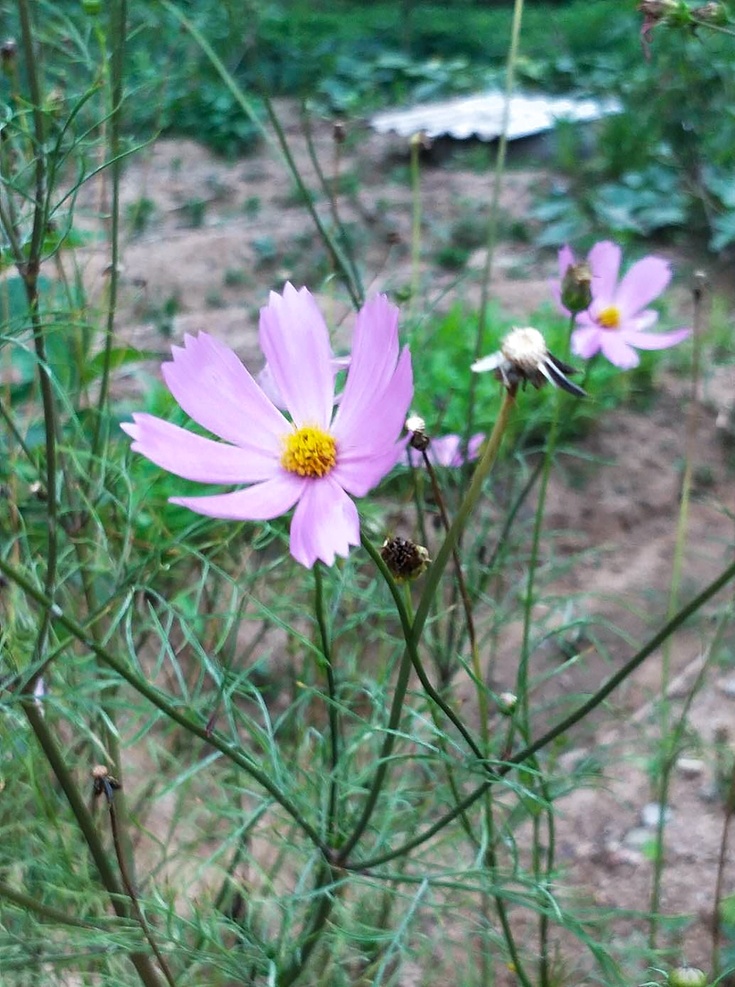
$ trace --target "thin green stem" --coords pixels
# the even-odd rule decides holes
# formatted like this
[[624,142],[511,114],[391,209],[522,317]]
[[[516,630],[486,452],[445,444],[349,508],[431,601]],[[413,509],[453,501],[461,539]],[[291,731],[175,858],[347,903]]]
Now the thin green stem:
[[483,484],[498,455],[502,441],[515,401],[514,395],[507,389],[504,393],[503,401],[491,434],[486,442],[467,491],[460,505],[433,563],[429,568],[416,612],[416,616],[413,625],[413,639],[417,643],[420,638],[440,581],[449,560],[471,514],[482,493]]
[[[487,235],[487,251],[482,277],[482,290],[477,333],[475,343],[474,362],[484,353],[490,287],[493,273],[494,254],[497,238],[500,198],[507,150],[511,100],[515,86],[515,72],[519,53],[520,37],[524,6],[524,0],[514,0],[514,4],[510,44],[506,64],[505,99],[492,188]],[[477,381],[472,377],[469,384],[466,435],[467,442],[474,429]]]
[[[47,529],[45,593],[52,600],[55,594],[58,554],[57,425],[56,405],[47,357],[45,335],[39,311],[38,279],[40,268],[43,239],[47,219],[46,172],[44,121],[41,105],[42,98],[34,32],[28,0],[17,0],[32,112],[35,150],[35,189],[33,201],[33,226],[27,253],[22,249],[20,256],[16,256],[16,263],[25,287],[38,368],[44,419],[47,499],[46,503]],[[48,611],[43,614],[38,630],[34,651],[34,660],[39,660],[44,652],[50,626],[50,615]]]
[[109,392],[111,361],[114,338],[120,263],[119,237],[120,231],[120,181],[122,173],[121,138],[122,111],[124,91],[124,63],[127,27],[127,0],[115,0],[111,8],[110,33],[112,40],[112,50],[110,60],[111,87],[110,96],[111,105],[108,120],[109,150],[112,186],[112,198],[110,216],[110,262],[102,373],[97,404],[97,411],[91,448],[92,463],[100,456],[104,459],[103,448],[107,441],[109,428],[105,415]]
[[[678,603],[687,537],[689,512],[697,435],[700,381],[700,355],[703,326],[701,286],[695,285],[693,294],[694,302],[693,354],[691,370],[691,391],[686,430],[685,465],[682,481],[668,605],[668,618],[675,613]],[[658,813],[654,849],[653,872],[650,904],[649,949],[655,951],[657,943],[663,874],[664,870],[666,810],[676,755],[674,737],[670,735],[670,709],[668,696],[671,658],[670,641],[666,641],[662,650],[660,708],[660,772],[656,794]]]
[[[47,722],[34,700],[25,698],[22,703],[24,712],[51,768],[65,795],[96,866],[102,883],[109,895],[113,909],[120,918],[129,918],[126,895],[109,861],[90,813],[58,746]],[[147,955],[139,953],[131,953],[130,958],[143,984],[147,987],[160,987],[160,980]]]
[[293,952],[293,958],[284,971],[277,975],[275,982],[276,987],[289,987],[299,978],[322,935],[336,899],[336,893],[332,890],[335,880],[335,874],[331,868],[324,863],[317,879],[317,889],[320,893],[316,908],[308,923],[306,928]]
[[604,702],[611,693],[635,671],[690,617],[703,607],[707,602],[735,578],[735,561],[728,566],[655,634],[595,693],[555,726],[507,760],[498,764],[493,775],[468,794],[463,801],[437,820],[424,831],[394,850],[350,865],[354,869],[369,869],[394,859],[424,843],[442,830],[475,803],[491,785],[495,784],[512,771],[573,727]]
[[326,620],[321,563],[317,562],[313,569],[315,586],[315,611],[320,637],[320,643],[324,669],[326,674],[328,693],[328,713],[330,736],[330,764],[329,791],[326,830],[326,843],[332,845],[337,819],[338,770],[340,750],[339,720],[336,683],[332,658],[331,642]]
[[170,719],[220,752],[254,778],[293,819],[315,846],[328,856],[329,850],[314,827],[308,822],[296,806],[275,784],[266,772],[262,770],[236,746],[224,740],[215,733],[182,712],[179,706],[170,701],[141,676],[99,643],[76,621],[65,613],[24,575],[4,559],[0,558],[0,572],[17,585],[32,599],[43,608],[78,641],[90,650],[106,665],[114,670],[117,674]]
[[422,140],[421,133],[412,135],[410,142],[410,174],[412,205],[411,258],[411,291],[409,312],[413,316],[420,292],[420,276],[421,236],[422,214],[420,170],[420,152]]

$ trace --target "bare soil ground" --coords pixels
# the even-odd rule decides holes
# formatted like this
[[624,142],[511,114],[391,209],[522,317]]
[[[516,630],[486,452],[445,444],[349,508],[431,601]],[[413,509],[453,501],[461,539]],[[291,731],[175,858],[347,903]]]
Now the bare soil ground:
[[[205,329],[229,341],[245,360],[257,359],[257,313],[271,287],[279,289],[285,279],[314,286],[330,271],[327,258],[281,164],[268,148],[234,163],[222,162],[191,141],[159,141],[131,161],[124,178],[121,332],[132,342],[164,351],[185,332]],[[583,642],[579,656],[550,681],[544,703],[592,690],[625,660],[666,615],[689,405],[688,384],[682,377],[662,375],[658,400],[645,414],[623,409],[602,418],[579,450],[587,457],[568,461],[552,480],[546,519],[553,559],[562,573],[546,590],[581,615],[618,627],[604,655],[593,643]],[[646,927],[623,914],[648,907],[652,869],[647,851],[654,829],[643,808],[652,801],[661,657],[657,652],[578,737],[579,749],[562,755],[570,760],[592,754],[604,765],[604,782],[560,800],[558,841],[565,882],[587,901],[618,910],[611,932],[635,946]],[[722,727],[735,737],[735,669],[728,654],[733,634],[725,632],[717,657],[688,712],[687,747],[675,772],[662,911],[692,916],[678,934],[679,958],[708,967],[715,872],[725,815],[722,797],[715,791],[715,734]],[[411,198],[406,144],[359,129],[338,147],[328,124],[313,124],[316,152],[328,176],[340,175],[337,209],[355,234],[368,291],[404,289],[410,282]],[[735,492],[729,449],[715,420],[725,421],[735,385],[734,367],[706,374],[692,440],[696,468],[681,596],[686,599],[717,573],[732,554],[735,531]],[[424,222],[422,272],[430,305],[447,306],[459,292],[469,305],[479,302],[481,249],[460,276],[436,266],[434,245],[443,243],[457,217],[473,215],[489,199],[490,174],[473,170],[462,155],[422,169]],[[503,239],[498,251],[492,293],[505,309],[525,322],[528,312],[548,298],[548,279],[555,275],[555,259],[518,240]],[[713,637],[715,607],[676,636],[671,646],[671,696],[675,715],[697,677]],[[505,219],[527,225],[530,200],[546,173],[527,164],[510,168],[505,180],[502,203]],[[499,689],[513,683],[519,627],[509,627],[493,677]],[[281,108],[298,163],[312,184],[314,175],[297,113],[286,104]],[[106,281],[104,253],[90,247],[83,256],[88,285],[102,296]],[[347,310],[326,291],[322,300],[333,324],[340,323]],[[558,645],[538,654],[539,669],[560,661]],[[674,257],[680,285],[686,285],[692,262]],[[727,860],[724,893],[735,893],[735,864]],[[681,322],[691,319],[686,290],[680,286]],[[128,393],[145,386],[145,381],[127,380]]]

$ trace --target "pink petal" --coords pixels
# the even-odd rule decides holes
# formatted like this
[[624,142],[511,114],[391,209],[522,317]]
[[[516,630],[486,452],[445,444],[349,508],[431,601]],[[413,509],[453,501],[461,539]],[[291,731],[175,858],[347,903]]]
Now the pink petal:
[[620,333],[601,331],[600,346],[603,355],[613,364],[623,370],[631,369],[637,366],[640,361],[637,353],[622,337]]
[[[368,386],[370,365],[360,363],[354,354],[342,403],[336,415],[332,430],[341,454],[358,451],[364,456],[378,455],[395,443],[402,431],[413,395],[413,384],[411,360],[408,349],[404,348],[389,380],[379,389],[373,388],[369,393],[362,385]],[[358,382],[348,394],[347,388],[354,373]]]
[[318,559],[330,566],[334,564],[336,555],[348,556],[350,546],[360,544],[359,518],[355,505],[331,476],[308,482],[294,513],[290,533],[290,549],[294,559],[310,569]]
[[691,329],[682,329],[665,333],[630,332],[620,332],[621,337],[629,344],[639,349],[648,350],[658,350],[672,347],[687,338],[691,335]]
[[192,419],[218,436],[245,448],[264,451],[277,449],[280,435],[288,430],[288,423],[263,393],[234,352],[218,340],[201,332],[197,337],[185,336],[184,348],[173,347],[173,362],[164,364],[162,370],[167,386],[182,408]]
[[346,454],[339,454],[338,462],[330,475],[346,492],[355,497],[363,497],[384,478],[404,455],[406,444],[402,442],[392,444],[379,452],[365,453],[358,449]]
[[602,307],[606,307],[614,301],[622,253],[618,245],[609,241],[601,241],[594,245],[588,254],[588,261],[592,275],[591,289],[593,300]]
[[336,437],[344,437],[357,429],[359,420],[365,420],[367,408],[381,401],[381,395],[390,382],[395,371],[398,358],[398,309],[390,303],[385,295],[379,295],[366,303],[358,314],[353,339],[351,362],[340,406],[333,424],[333,431]]
[[270,368],[276,388],[297,426],[310,425],[327,428],[331,420],[334,402],[334,378],[331,363],[332,355],[327,328],[311,293],[304,287],[298,291],[288,282],[282,296],[271,291],[269,305],[260,310],[260,344]]
[[588,359],[595,355],[600,349],[601,345],[600,339],[604,331],[595,325],[583,326],[574,330],[571,337],[571,342],[572,352],[576,355],[584,359]]
[[133,414],[134,423],[122,423],[121,428],[133,438],[132,450],[140,453],[160,467],[186,479],[208,483],[250,483],[267,479],[273,476],[279,469],[278,461],[274,456],[219,442],[199,436],[185,429],[148,414]]
[[303,493],[309,481],[283,471],[278,476],[238,491],[224,494],[196,497],[171,497],[170,502],[187,508],[199,514],[217,518],[233,520],[269,520],[287,512],[296,502]]
[[[266,363],[262,370],[257,374],[256,379],[257,384],[273,404],[278,408],[285,410],[285,403],[281,395],[276,386],[270,366]],[[342,357],[332,357],[331,363],[334,378],[339,372],[348,368],[350,363],[350,356],[344,356]],[[340,394],[335,397],[335,404],[341,400],[342,395]]]
[[659,313],[652,309],[648,309],[636,315],[624,319],[620,327],[619,331],[624,332],[635,332],[644,331],[652,327],[658,321]]
[[624,319],[629,315],[634,315],[643,309],[663,292],[671,278],[671,269],[669,264],[662,259],[654,256],[649,256],[635,263],[625,275],[618,287],[615,300]]

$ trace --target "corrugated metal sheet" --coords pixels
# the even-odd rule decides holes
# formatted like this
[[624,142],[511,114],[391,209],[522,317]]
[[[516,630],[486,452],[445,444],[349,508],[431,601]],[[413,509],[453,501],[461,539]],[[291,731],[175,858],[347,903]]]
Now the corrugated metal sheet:
[[[379,133],[393,132],[406,137],[422,132],[431,137],[450,136],[460,140],[474,137],[487,141],[497,138],[502,131],[505,96],[499,91],[463,98],[457,98],[439,103],[418,105],[410,109],[377,113],[371,118],[370,125]],[[573,122],[594,120],[611,113],[620,112],[621,107],[617,101],[563,97],[515,95],[511,98],[508,129],[509,140],[534,135],[551,129],[559,119]]]

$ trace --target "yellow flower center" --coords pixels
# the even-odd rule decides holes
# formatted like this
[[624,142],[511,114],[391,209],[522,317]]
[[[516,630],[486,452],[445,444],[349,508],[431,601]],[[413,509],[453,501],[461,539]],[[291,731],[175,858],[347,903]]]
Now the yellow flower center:
[[286,470],[303,477],[319,478],[324,476],[332,470],[336,463],[337,454],[336,443],[333,437],[319,428],[311,426],[305,426],[288,435],[285,441],[285,448],[280,462]]
[[597,321],[601,328],[608,330],[615,330],[620,328],[620,313],[618,307],[611,306],[602,310],[597,317]]

